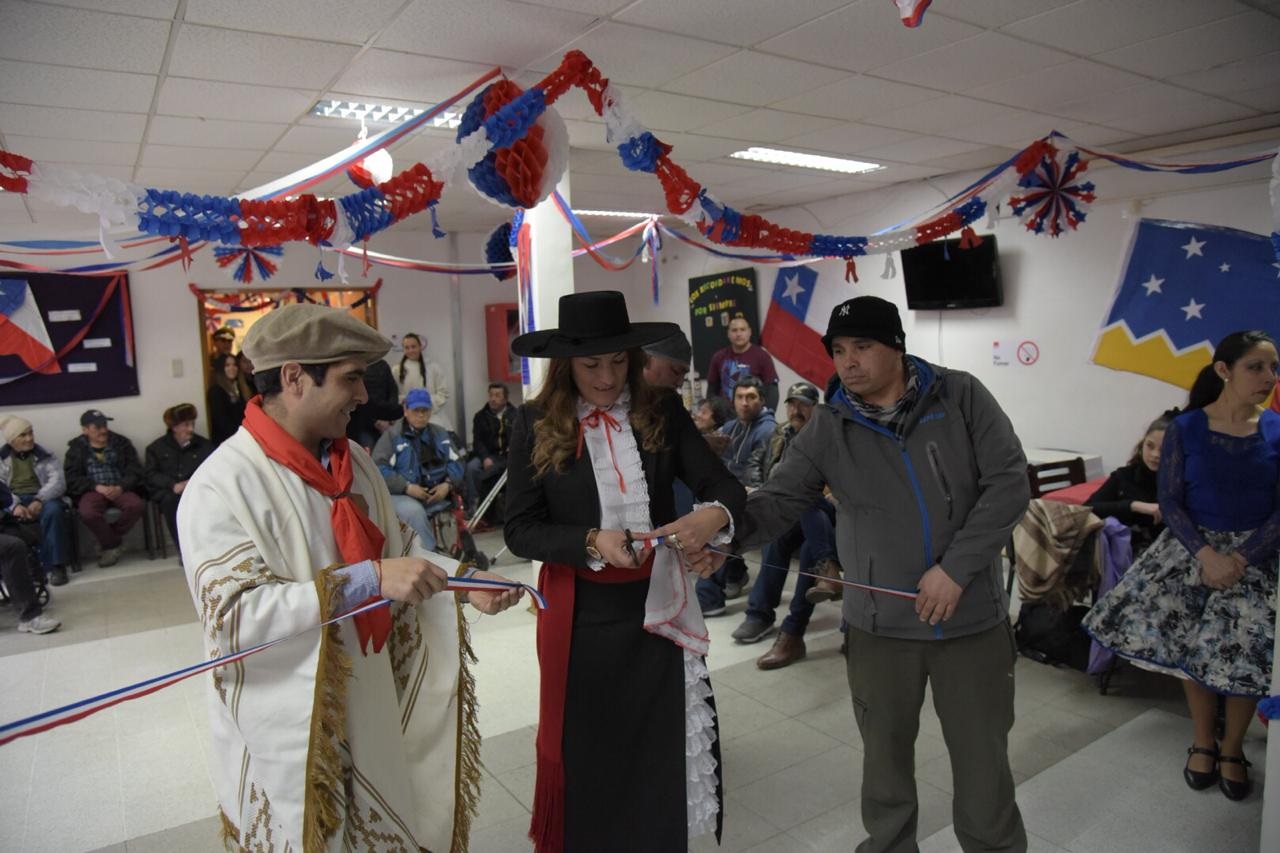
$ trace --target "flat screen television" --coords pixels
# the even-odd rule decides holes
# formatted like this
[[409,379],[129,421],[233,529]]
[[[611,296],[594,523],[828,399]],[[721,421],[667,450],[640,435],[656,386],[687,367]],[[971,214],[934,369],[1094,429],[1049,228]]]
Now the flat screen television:
[[1003,298],[997,243],[995,235],[983,235],[981,245],[966,250],[959,247],[959,239],[932,242],[903,250],[901,256],[908,308],[914,310],[959,309],[1000,306]]

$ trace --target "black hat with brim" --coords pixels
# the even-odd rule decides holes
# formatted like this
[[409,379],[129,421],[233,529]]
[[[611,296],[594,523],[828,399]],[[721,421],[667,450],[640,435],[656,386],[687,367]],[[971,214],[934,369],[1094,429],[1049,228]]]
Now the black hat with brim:
[[665,322],[630,322],[623,293],[615,291],[595,291],[563,295],[559,301],[559,328],[529,332],[514,339],[511,344],[511,352],[518,356],[541,358],[557,358],[580,357],[623,351],[653,343],[681,331],[677,324]]

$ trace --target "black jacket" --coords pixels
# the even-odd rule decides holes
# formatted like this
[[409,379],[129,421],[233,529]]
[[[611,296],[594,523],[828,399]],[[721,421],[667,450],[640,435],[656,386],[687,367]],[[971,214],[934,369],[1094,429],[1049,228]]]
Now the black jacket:
[[[95,483],[88,473],[87,462],[89,444],[87,436],[81,435],[70,440],[64,460],[68,496],[75,499],[94,489]],[[108,447],[115,450],[121,480],[120,484],[125,491],[142,493],[144,484],[144,469],[132,441],[112,431],[108,438]]]
[[172,488],[175,484],[189,479],[201,463],[212,453],[214,446],[210,440],[194,433],[186,448],[180,447],[170,431],[147,446],[145,453],[146,461],[145,469],[147,489],[152,500],[158,501],[165,495],[172,492]]
[[[531,460],[534,424],[543,416],[538,409],[526,404],[518,409],[513,426],[509,457],[504,537],[512,552],[521,557],[586,567],[585,538],[591,528],[600,526],[599,498],[589,452],[584,444],[582,456],[570,462],[565,471],[535,478]],[[666,421],[666,449],[656,454],[639,448],[650,496],[650,512],[655,527],[676,519],[673,484],[677,478],[687,484],[700,502],[720,501],[738,524],[744,515],[746,496],[744,487],[733,477],[700,434],[674,393],[662,395],[660,406]]]
[[508,403],[500,413],[493,412],[488,405],[483,406],[474,416],[472,433],[474,458],[482,459],[490,457],[505,460],[508,454],[513,424],[516,417],[516,407]]
[[365,435],[379,435],[374,422],[380,420],[393,422],[403,417],[403,409],[399,402],[398,388],[390,366],[383,360],[379,359],[367,366],[364,379],[368,400],[353,411],[347,427],[347,437],[357,440]]
[[1150,515],[1133,512],[1130,508],[1131,501],[1158,503],[1157,482],[1157,473],[1150,470],[1143,461],[1139,460],[1112,472],[1106,482],[1084,502],[1101,518],[1113,517],[1128,525],[1156,526],[1154,520]]
[[209,387],[206,398],[210,417],[210,427],[213,446],[217,446],[237,432],[244,418],[247,401],[242,397],[234,397],[218,384],[214,384]]

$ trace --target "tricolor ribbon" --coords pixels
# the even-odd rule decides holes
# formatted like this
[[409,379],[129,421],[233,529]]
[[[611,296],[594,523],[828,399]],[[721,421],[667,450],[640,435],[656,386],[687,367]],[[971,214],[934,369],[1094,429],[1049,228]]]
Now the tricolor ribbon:
[[[86,718],[116,705],[152,694],[192,677],[241,660],[308,633],[392,604],[387,598],[367,603],[313,626],[283,637],[267,641],[244,650],[199,663],[8,723],[0,726],[0,747],[20,738],[45,732]],[[445,588],[450,591],[520,589],[529,592],[540,611],[549,608],[546,599],[535,587],[525,583],[476,577],[449,577]]]

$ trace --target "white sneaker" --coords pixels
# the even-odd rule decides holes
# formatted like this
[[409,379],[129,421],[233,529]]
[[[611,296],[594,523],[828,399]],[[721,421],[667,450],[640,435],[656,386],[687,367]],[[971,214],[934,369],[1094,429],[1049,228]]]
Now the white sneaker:
[[26,621],[20,621],[18,627],[18,631],[27,633],[44,634],[55,631],[61,626],[61,622],[41,614],[30,620]]

